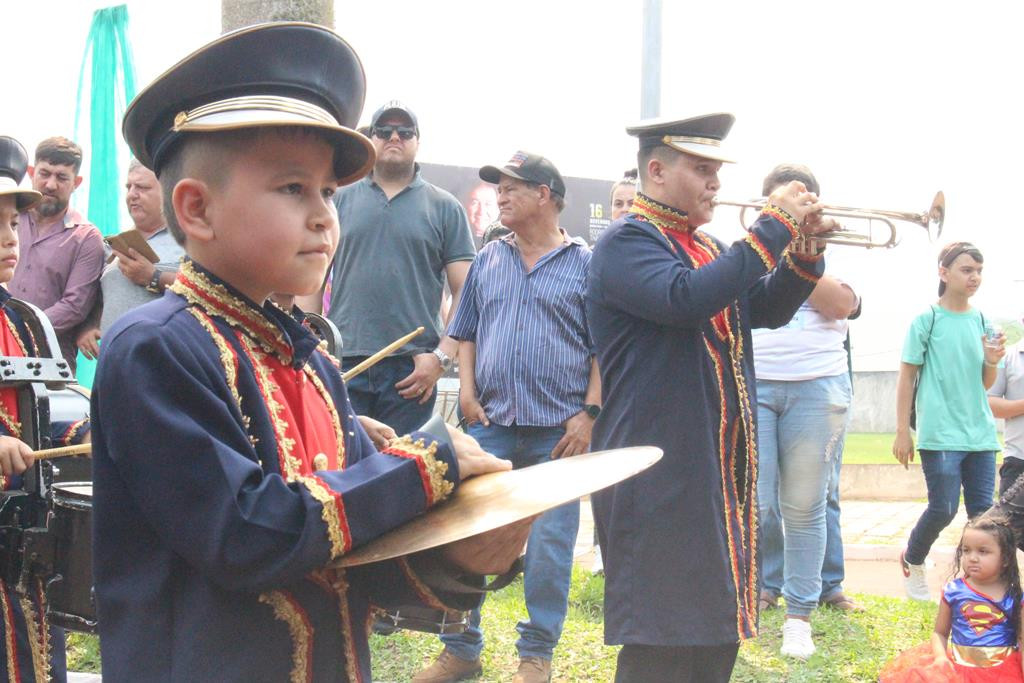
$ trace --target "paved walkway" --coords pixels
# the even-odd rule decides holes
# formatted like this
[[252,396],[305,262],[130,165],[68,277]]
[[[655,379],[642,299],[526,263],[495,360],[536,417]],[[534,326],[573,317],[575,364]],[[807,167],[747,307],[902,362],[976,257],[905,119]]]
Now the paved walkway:
[[[913,527],[926,506],[926,502],[843,501],[841,523],[844,545],[846,572],[845,589],[850,592],[899,597],[904,597],[901,575],[897,561]],[[937,597],[942,586],[949,577],[955,548],[966,520],[966,514],[962,506],[957,516],[936,542],[926,563],[933,596]],[[580,530],[575,551],[577,563],[589,568],[593,561],[593,520],[589,501],[585,499],[581,506]]]

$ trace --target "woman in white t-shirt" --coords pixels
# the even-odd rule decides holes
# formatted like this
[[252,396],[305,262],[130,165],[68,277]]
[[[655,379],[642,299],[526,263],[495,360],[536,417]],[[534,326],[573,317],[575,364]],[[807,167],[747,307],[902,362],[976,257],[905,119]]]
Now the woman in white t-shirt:
[[[834,504],[835,525],[828,563],[837,565],[833,573],[838,575],[824,593],[822,587],[822,567],[828,539],[826,516],[828,492],[838,495],[838,475],[852,392],[846,347],[848,318],[859,311],[860,300],[849,285],[828,274],[822,277],[810,296],[787,325],[774,330],[754,329],[753,341],[758,403],[758,481],[762,566],[760,607],[774,608],[780,594],[786,598],[787,617],[783,629],[782,654],[806,659],[815,651],[808,617],[820,602],[842,609],[860,609],[843,593],[841,585],[843,560],[838,530],[838,499]],[[819,193],[818,183],[807,167],[787,164],[776,167],[764,181],[764,196],[786,182],[799,179],[812,192]]]

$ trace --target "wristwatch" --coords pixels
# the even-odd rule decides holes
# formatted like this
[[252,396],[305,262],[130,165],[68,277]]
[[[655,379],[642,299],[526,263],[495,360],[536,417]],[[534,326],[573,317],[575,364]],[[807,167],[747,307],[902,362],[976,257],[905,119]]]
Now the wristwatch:
[[583,410],[590,418],[595,419],[598,417],[601,411],[601,407],[597,405],[593,404],[585,404]]
[[160,294],[162,290],[161,291],[160,282],[161,272],[156,268],[149,282],[145,287],[146,290],[156,294]]
[[432,352],[438,359],[444,371],[447,372],[452,368],[453,363],[453,359],[438,347],[433,350]]

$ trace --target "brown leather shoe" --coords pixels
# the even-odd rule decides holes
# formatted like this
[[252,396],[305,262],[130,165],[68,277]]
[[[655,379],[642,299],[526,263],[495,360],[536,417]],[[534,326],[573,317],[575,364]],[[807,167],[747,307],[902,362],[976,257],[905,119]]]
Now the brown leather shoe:
[[482,673],[482,665],[479,659],[471,660],[466,660],[456,656],[445,647],[434,663],[411,678],[411,683],[451,683],[477,677]]
[[854,600],[840,591],[836,593],[824,600],[820,601],[821,605],[827,607],[843,612],[864,612],[865,608]]
[[549,683],[551,679],[551,660],[538,657],[522,657],[517,671],[511,683]]

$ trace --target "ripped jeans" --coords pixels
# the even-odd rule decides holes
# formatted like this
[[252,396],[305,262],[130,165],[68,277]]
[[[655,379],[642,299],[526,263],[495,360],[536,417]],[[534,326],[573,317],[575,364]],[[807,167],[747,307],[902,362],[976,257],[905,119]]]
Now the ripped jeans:
[[[758,380],[758,485],[761,570],[761,585],[766,591],[785,596],[788,615],[807,616],[817,606],[822,586],[821,570],[826,548],[826,503],[828,486],[837,457],[841,457],[851,399],[850,375],[843,375],[796,381]],[[782,586],[776,585],[781,574]]]

